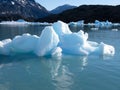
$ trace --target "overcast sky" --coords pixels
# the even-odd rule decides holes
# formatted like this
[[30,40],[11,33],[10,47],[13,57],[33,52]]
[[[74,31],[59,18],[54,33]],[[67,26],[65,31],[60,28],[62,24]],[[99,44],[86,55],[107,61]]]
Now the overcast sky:
[[91,5],[96,4],[94,5],[98,4],[102,5],[100,4],[105,5],[119,5],[120,4],[120,0],[34,0],[36,1],[46,8],[47,10],[51,10],[57,7],[58,6],[62,5],[67,4],[78,6],[85,4],[89,4],[87,5],[93,4]]

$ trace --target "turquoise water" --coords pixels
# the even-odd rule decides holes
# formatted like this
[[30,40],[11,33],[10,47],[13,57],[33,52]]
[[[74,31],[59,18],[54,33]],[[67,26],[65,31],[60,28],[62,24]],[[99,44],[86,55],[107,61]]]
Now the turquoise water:
[[[120,54],[120,31],[113,31],[110,29],[104,29],[96,31],[88,31],[89,28],[82,28],[85,29],[89,34],[89,40],[99,42],[103,41],[103,42],[114,46],[116,50],[116,54],[112,57],[98,56],[76,56],[64,55],[61,57],[40,57],[30,54],[24,54],[13,56],[6,56],[0,55],[0,90],[119,90],[120,88],[120,58],[119,60]],[[45,26],[5,26],[1,25],[0,28],[0,40],[7,38],[12,38],[16,35],[29,32],[30,33],[39,35],[44,27]]]

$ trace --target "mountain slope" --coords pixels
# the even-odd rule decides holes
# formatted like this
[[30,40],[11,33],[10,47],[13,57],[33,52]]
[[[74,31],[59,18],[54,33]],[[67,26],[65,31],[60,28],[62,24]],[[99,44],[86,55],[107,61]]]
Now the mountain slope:
[[85,23],[90,22],[94,22],[96,20],[104,21],[107,20],[114,22],[120,22],[120,14],[119,9],[120,11],[120,5],[116,6],[99,5],[81,5],[83,6],[78,6],[80,7],[76,8],[69,10],[65,11],[57,15],[53,14],[55,15],[51,15],[47,17],[40,19],[37,20],[39,21],[54,22],[58,20],[61,20],[65,22],[77,21],[81,20],[85,20]]
[[20,18],[28,20],[33,20],[47,16],[49,14],[48,12],[44,7],[37,3],[33,0],[0,0],[0,20],[15,20]]
[[72,9],[77,7],[78,6],[74,6],[66,4],[61,6],[60,6],[50,11],[50,12],[54,14],[58,14],[66,10]]

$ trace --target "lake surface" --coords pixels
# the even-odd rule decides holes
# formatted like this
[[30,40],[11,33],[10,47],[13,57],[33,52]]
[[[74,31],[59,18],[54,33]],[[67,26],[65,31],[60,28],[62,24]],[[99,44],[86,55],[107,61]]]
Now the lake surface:
[[[31,54],[27,54],[12,56],[6,56],[0,55],[0,90],[120,90],[120,38],[120,31],[112,31],[112,28],[117,29],[115,28],[119,29],[119,27],[114,27],[106,29],[107,28],[103,28],[99,30],[90,30],[91,27],[85,26],[87,27],[77,28],[72,28],[72,31],[75,30],[83,29],[89,33],[89,40],[99,42],[100,44],[101,40],[103,42],[114,46],[116,51],[115,55],[113,57],[93,56],[78,56],[62,55],[64,56],[58,58],[56,57],[39,57]],[[2,40],[8,38],[12,38],[17,35],[21,35],[23,33],[29,33],[39,35],[44,28],[45,26],[36,25],[18,26],[0,25],[0,40]]]

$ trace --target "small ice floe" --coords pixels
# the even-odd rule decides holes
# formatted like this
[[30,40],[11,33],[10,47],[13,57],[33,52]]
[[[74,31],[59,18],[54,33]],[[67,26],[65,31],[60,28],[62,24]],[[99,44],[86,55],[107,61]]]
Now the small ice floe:
[[99,30],[99,28],[91,28],[91,30],[95,31]]
[[118,31],[118,29],[112,29],[112,31]]
[[0,22],[1,25],[8,25],[12,26],[23,25],[28,25],[29,23],[29,22],[22,20],[24,19],[20,19],[16,21],[4,21]]
[[95,21],[94,25],[95,23],[95,27],[106,28],[112,27],[113,23],[112,25],[112,22],[107,21],[109,20],[105,21],[101,21],[103,22],[96,20]]
[[69,26],[80,27],[84,25],[84,20],[82,20],[75,22],[71,22],[68,24]]

